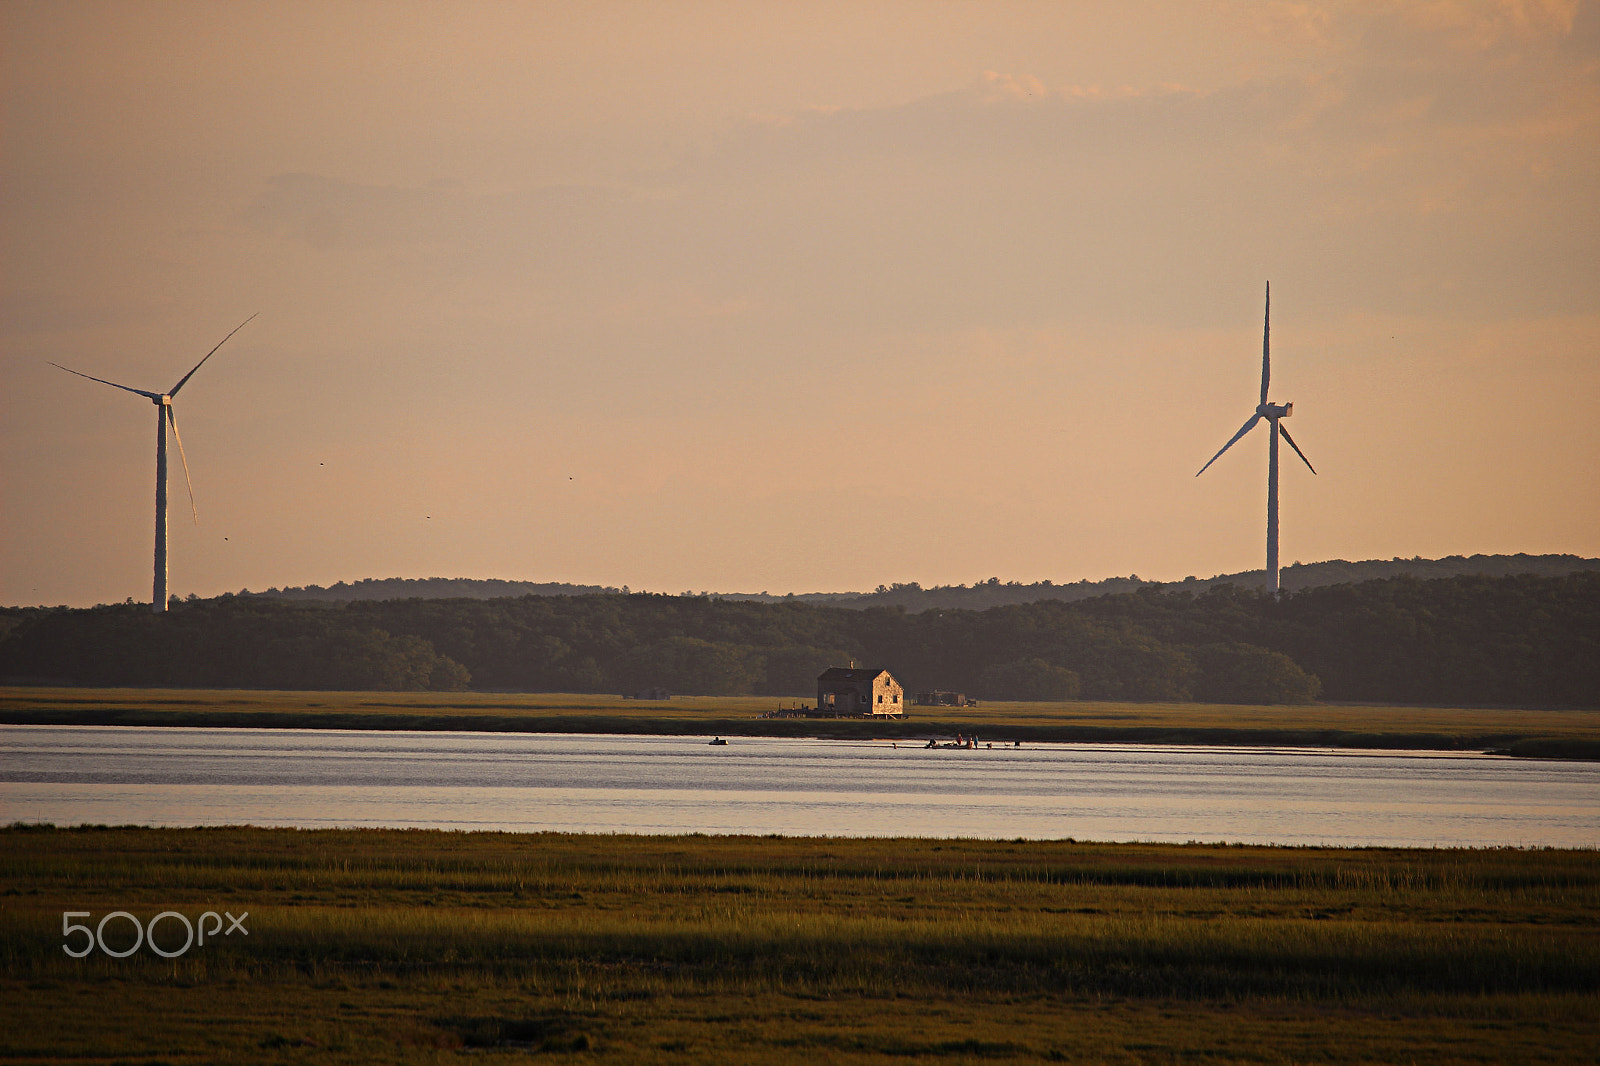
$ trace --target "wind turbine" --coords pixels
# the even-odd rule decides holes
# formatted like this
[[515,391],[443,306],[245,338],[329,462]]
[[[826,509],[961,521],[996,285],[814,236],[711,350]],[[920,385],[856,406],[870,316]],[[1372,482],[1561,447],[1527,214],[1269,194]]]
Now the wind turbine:
[[198,522],[189,470],[176,424],[172,400],[200,367],[232,336],[257,315],[252,315],[227,335],[166,393],[162,394],[134,388],[88,375],[52,362],[54,366],[76,375],[146,397],[158,408],[155,505],[155,541],[152,610],[157,613],[166,611],[168,606],[167,465],[166,431],[169,423],[180,454],[195,521]]
[[1269,459],[1267,521],[1267,555],[1266,568],[1271,590],[1275,598],[1280,594],[1278,495],[1279,454],[1278,439],[1280,434],[1312,472],[1316,473],[1309,461],[1298,447],[1280,420],[1291,416],[1293,404],[1276,405],[1268,402],[1270,374],[1270,281],[1266,289],[1266,309],[1264,322],[1262,371],[1259,402],[1254,413],[1228,442],[1196,473],[1197,478],[1225,452],[1263,420],[1269,424]]

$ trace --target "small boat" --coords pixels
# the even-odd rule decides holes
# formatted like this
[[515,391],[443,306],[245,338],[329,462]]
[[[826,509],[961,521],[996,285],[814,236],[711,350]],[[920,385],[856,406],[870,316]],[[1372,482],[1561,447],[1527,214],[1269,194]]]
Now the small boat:
[[720,737],[716,737],[708,743],[712,746],[727,746],[727,741]]

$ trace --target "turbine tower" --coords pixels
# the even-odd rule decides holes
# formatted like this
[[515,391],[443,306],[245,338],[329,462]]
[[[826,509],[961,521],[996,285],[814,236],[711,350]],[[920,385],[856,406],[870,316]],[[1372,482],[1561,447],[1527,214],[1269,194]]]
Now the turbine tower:
[[198,520],[186,458],[176,424],[172,400],[199,368],[235,333],[257,315],[252,315],[226,336],[166,393],[160,394],[130,387],[79,372],[55,363],[51,364],[70,373],[149,398],[158,408],[157,431],[155,506],[155,538],[152,610],[157,613],[166,611],[168,606],[168,579],[167,490],[168,486],[166,433],[169,422],[180,454],[196,524]]
[[1278,493],[1279,455],[1278,439],[1280,434],[1312,472],[1316,473],[1309,461],[1298,447],[1280,420],[1291,416],[1293,404],[1274,405],[1268,402],[1270,374],[1270,281],[1266,289],[1266,310],[1264,319],[1262,372],[1259,401],[1254,413],[1228,442],[1196,473],[1197,478],[1218,458],[1265,418],[1269,426],[1269,462],[1267,508],[1267,539],[1266,570],[1271,590],[1275,598],[1280,595]]

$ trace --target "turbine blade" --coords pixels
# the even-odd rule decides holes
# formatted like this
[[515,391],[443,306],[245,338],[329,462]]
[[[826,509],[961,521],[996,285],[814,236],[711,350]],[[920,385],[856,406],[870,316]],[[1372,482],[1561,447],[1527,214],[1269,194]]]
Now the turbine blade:
[[192,369],[169,391],[168,396],[175,396],[178,392],[189,379],[224,343],[253,319],[258,316],[259,312],[252,315],[227,335]]
[[1264,405],[1268,400],[1270,376],[1270,281],[1266,289],[1266,307],[1264,319],[1263,344],[1263,360],[1259,402]]
[[176,424],[175,413],[172,407],[169,403],[166,407],[168,421],[173,433],[174,439],[177,445],[185,475],[194,523],[198,527],[198,514],[186,456]]
[[79,376],[120,389],[141,395],[156,401],[160,399],[159,395],[145,390],[141,390],[105,380],[70,369],[55,363],[51,362],[50,365]]
[[1235,443],[1253,428],[1263,417],[1259,414],[1255,414],[1248,420],[1244,424],[1240,429],[1201,469],[1195,476],[1199,476]]
[[1284,440],[1288,442],[1291,447],[1307,466],[1313,474],[1317,473],[1304,454],[1295,443],[1285,427],[1279,422],[1278,429]]

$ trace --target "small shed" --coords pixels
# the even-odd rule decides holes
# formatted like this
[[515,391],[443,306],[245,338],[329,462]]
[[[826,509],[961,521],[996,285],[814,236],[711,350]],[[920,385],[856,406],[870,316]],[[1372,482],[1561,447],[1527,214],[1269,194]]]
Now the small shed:
[[899,717],[905,714],[905,695],[903,687],[885,668],[858,668],[829,668],[817,678],[817,713],[829,714]]

